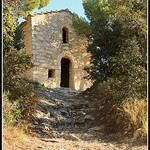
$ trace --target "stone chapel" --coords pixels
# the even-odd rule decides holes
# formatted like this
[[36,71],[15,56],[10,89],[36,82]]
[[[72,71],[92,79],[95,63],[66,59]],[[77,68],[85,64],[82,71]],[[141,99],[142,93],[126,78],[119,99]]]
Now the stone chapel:
[[24,76],[27,78],[34,81],[37,81],[49,88],[61,88],[59,87],[73,88],[77,90],[85,90],[92,85],[92,81],[83,78],[88,74],[84,71],[84,67],[89,65],[90,55],[86,50],[87,40],[76,35],[75,31],[72,26],[72,13],[67,9],[63,10],[55,11],[36,13],[30,14],[26,17],[26,21],[20,24],[20,26],[25,32],[24,43],[28,53],[33,54],[32,60],[35,66]]

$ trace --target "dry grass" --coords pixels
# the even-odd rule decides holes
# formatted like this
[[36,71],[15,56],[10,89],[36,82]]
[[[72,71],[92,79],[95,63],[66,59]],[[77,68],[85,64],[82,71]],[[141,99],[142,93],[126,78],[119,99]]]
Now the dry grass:
[[17,141],[21,139],[24,135],[24,129],[27,128],[28,125],[24,122],[20,122],[19,124],[15,125],[15,118],[12,112],[13,108],[16,107],[17,102],[12,103],[12,102],[8,100],[8,96],[7,98],[8,93],[4,92],[3,95],[3,148],[6,149],[7,149],[7,145],[8,146],[15,143]]
[[[121,118],[123,124],[127,126],[130,127],[126,129],[131,130],[131,132],[133,132],[140,128],[142,128],[143,133],[143,137],[140,137],[145,140],[147,139],[147,105],[147,101],[135,99],[136,98],[130,98],[130,101],[129,99],[122,101],[124,102],[118,101],[122,103],[118,104],[120,103],[116,103],[116,106],[118,107],[113,107],[118,109],[121,114],[122,117]],[[109,85],[114,81],[112,80],[107,81],[109,82],[104,82],[98,86],[98,93],[101,97],[101,99],[103,99],[107,101],[108,102],[113,102],[111,92],[109,88]],[[120,121],[119,125],[122,126],[120,123],[121,123],[121,121]],[[124,116],[125,114],[126,118]],[[118,108],[119,106],[119,110]],[[116,112],[118,112],[117,110]],[[117,120],[116,121],[117,123]],[[133,126],[130,126],[131,125]]]
[[5,150],[5,146],[6,147],[12,144],[13,144],[20,139],[21,139],[22,136],[23,138],[23,134],[24,134],[22,130],[13,126],[7,126],[3,125],[3,146]]
[[142,100],[139,100],[136,99],[132,100],[123,102],[123,109],[126,115],[130,121],[134,128],[134,130],[139,129],[137,128],[142,128],[144,131],[144,136],[147,137],[147,102],[146,102]]

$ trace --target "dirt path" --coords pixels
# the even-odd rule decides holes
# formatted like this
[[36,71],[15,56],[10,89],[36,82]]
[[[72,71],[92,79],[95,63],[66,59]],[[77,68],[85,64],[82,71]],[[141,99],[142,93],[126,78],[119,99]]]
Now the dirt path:
[[127,150],[146,150],[147,148],[146,146],[136,142],[132,139],[127,137],[123,138],[123,136],[119,134],[106,134],[104,131],[104,125],[100,125],[100,118],[97,117],[95,112],[97,112],[96,109],[91,100],[89,102],[87,95],[77,95],[81,92],[71,89],[60,88],[62,89],[44,89],[46,90],[36,89],[35,92],[36,96],[38,99],[38,104],[36,108],[36,112],[33,114],[34,122],[30,127],[31,132],[18,141],[12,140],[10,144],[5,149],[19,150],[23,149],[24,150],[37,150],[41,149],[48,150],[118,150],[124,149]]

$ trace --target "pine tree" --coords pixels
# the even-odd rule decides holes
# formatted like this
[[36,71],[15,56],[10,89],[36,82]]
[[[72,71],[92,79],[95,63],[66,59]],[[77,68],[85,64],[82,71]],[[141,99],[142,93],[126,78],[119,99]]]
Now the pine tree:
[[[89,74],[88,78],[92,79],[99,83],[112,79],[115,81],[111,85],[111,90],[116,99],[122,100],[124,96],[125,97],[135,96],[146,97],[146,84],[147,80],[146,75],[147,74],[146,67],[147,66],[146,62],[147,56],[146,57],[147,45],[147,26],[146,5],[146,1],[138,1],[136,0],[132,1],[128,0],[123,1],[103,0],[83,0],[83,4],[86,15],[88,19],[89,28],[86,30],[84,25],[83,31],[86,31],[85,35],[88,38],[89,44],[86,50],[92,54],[90,64],[91,62],[91,66],[85,68]],[[79,22],[73,18],[73,26],[76,28],[82,28],[83,24],[81,21],[81,25],[75,26],[75,21]]]

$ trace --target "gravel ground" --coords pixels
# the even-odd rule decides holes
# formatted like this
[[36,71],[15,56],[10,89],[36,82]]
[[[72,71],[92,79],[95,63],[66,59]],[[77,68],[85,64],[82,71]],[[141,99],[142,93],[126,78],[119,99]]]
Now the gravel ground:
[[[106,126],[102,121],[104,114],[99,115],[96,108],[99,103],[98,109],[102,109],[105,107],[102,105],[100,105],[100,102],[94,103],[94,99],[97,95],[93,95],[88,96],[87,94],[78,94],[82,91],[77,91],[70,89],[60,88],[62,89],[46,89],[44,90],[36,89],[35,93],[38,99],[38,103],[36,111],[33,115],[34,121],[30,128],[30,133],[26,134],[20,138],[10,137],[8,138],[4,136],[7,142],[3,143],[3,150],[37,150],[41,149],[46,150],[123,150],[147,150],[147,145],[136,140],[134,138],[125,136],[120,133],[112,133],[105,132]],[[107,131],[109,131],[110,126],[107,126]]]

